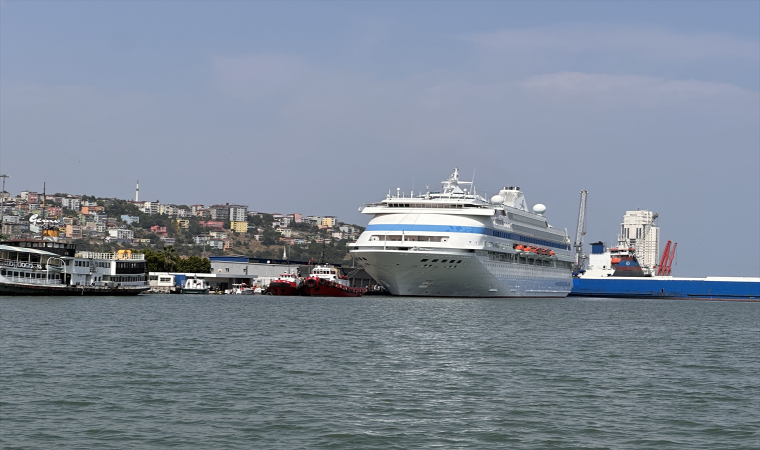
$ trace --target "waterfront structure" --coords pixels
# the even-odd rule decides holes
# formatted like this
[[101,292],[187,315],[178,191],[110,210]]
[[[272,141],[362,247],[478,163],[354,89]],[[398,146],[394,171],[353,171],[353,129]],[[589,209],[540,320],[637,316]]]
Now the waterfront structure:
[[524,195],[518,187],[504,187],[489,200],[477,195],[471,182],[461,182],[456,168],[453,174],[445,181],[441,192],[426,192],[415,197],[402,195],[399,190],[380,202],[365,205],[361,212],[374,216],[355,244],[349,244],[350,252],[361,266],[391,294],[413,296],[501,297],[565,297],[572,288],[571,269],[574,259],[566,232],[553,228],[544,216],[546,206],[538,204],[529,212]]

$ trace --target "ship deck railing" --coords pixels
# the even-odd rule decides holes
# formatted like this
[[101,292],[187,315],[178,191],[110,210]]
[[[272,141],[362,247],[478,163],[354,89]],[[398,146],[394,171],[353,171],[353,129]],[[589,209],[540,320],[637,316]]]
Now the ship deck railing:
[[90,252],[84,251],[86,252],[79,252],[74,256],[77,258],[89,259],[108,260],[145,260],[145,255],[141,253],[126,254],[108,253]]
[[7,276],[2,277],[9,282],[14,283],[24,284],[45,285],[59,285],[63,284],[61,279],[32,278],[23,277]]

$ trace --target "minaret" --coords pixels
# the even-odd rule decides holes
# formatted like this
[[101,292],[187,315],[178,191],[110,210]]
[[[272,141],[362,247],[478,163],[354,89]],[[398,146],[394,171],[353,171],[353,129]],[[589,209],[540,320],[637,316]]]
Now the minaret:
[[136,203],[139,202],[139,180],[137,180],[135,196],[135,201]]

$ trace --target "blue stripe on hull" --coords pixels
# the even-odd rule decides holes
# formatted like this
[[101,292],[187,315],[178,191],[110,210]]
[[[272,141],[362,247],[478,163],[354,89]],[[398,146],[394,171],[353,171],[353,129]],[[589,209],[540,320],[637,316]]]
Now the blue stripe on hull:
[[571,296],[610,297],[657,298],[688,299],[724,299],[760,301],[760,282],[727,281],[715,280],[702,280],[642,278],[624,278],[611,277],[607,278],[574,278]]
[[569,245],[517,234],[505,232],[483,227],[456,226],[450,225],[427,225],[405,224],[371,224],[367,226],[366,231],[430,232],[463,233],[478,234],[497,237],[522,242],[530,243],[547,247],[569,250]]

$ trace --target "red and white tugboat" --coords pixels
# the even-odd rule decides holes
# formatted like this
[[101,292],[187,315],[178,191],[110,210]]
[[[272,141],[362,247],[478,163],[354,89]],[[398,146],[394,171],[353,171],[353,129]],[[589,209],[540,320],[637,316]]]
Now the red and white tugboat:
[[366,292],[366,288],[354,287],[349,286],[349,282],[347,277],[339,275],[338,269],[331,265],[327,264],[318,264],[312,270],[310,276],[305,279],[301,290],[303,295],[310,296],[349,297],[360,297]]
[[282,273],[277,280],[273,280],[269,285],[269,294],[281,296],[297,296],[301,295],[302,281],[296,274],[290,273]]

